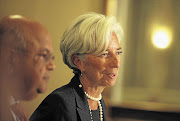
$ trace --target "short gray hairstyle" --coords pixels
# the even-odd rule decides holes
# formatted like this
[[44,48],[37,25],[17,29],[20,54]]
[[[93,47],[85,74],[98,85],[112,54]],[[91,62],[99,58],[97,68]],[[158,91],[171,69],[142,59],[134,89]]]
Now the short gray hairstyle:
[[60,49],[62,54],[64,63],[70,68],[74,70],[78,70],[76,66],[73,62],[72,57],[74,55],[83,55],[91,53],[91,54],[96,55],[97,55],[106,50],[108,46],[110,39],[111,36],[113,32],[115,33],[117,37],[119,42],[122,40],[123,32],[121,26],[117,22],[115,17],[111,16],[105,16],[105,15],[92,12],[90,12],[82,15],[81,15],[73,20],[71,24],[65,31],[62,37],[60,45]]

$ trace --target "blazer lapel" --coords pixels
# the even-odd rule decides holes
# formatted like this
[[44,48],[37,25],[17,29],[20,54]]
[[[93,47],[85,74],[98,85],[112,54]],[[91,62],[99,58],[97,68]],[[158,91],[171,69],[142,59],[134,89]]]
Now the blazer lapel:
[[[76,108],[79,114],[81,121],[91,121],[90,113],[89,111],[89,107],[86,97],[84,93],[84,91],[82,87],[81,88],[79,87],[80,81],[77,75],[75,75],[71,82],[70,82],[73,88],[73,90],[76,102],[77,107]],[[106,113],[105,104],[103,99],[101,99],[102,106],[104,113],[103,111],[104,116],[103,117],[104,121],[106,121]]]
[[90,115],[87,115],[90,113],[86,112],[85,112],[81,109],[77,107],[77,110],[79,114],[81,121],[90,121],[91,117],[90,119]]
[[73,88],[73,90],[75,97],[77,107],[76,108],[79,114],[81,121],[90,121],[91,117],[90,118],[89,106],[86,98],[82,87],[80,88],[79,86],[80,82],[78,77],[77,75],[73,78],[72,82]]

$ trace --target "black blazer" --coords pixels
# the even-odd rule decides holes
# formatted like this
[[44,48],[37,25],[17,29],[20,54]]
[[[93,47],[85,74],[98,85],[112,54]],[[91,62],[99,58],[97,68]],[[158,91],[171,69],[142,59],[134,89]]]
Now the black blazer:
[[[80,80],[79,82],[79,78],[76,74],[71,80],[72,81],[68,84],[62,87],[57,89],[47,96],[35,111],[30,118],[30,121],[91,121],[91,119],[87,99],[84,93],[83,88],[79,88]],[[106,121],[106,115],[105,104],[102,98],[101,101],[101,102],[103,110],[103,117],[104,121]]]

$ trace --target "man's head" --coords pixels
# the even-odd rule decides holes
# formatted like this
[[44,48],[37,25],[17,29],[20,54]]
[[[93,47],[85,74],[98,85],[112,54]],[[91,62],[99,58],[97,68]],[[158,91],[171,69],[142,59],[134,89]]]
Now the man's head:
[[39,23],[21,16],[17,16],[8,16],[3,18],[0,22],[0,63],[3,67],[3,76],[5,80],[5,87],[13,97],[22,100],[30,100],[36,97],[38,93],[42,93],[46,90],[48,81],[50,77],[50,71],[55,70],[55,65],[53,61],[51,39],[49,34],[47,30]]

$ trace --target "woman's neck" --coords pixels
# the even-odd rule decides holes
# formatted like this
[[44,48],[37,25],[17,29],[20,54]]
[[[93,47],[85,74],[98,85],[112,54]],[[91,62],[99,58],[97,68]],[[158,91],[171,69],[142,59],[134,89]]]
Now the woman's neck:
[[100,86],[92,84],[91,81],[86,78],[80,77],[80,81],[83,87],[84,91],[93,97],[98,98],[103,91],[105,87]]

